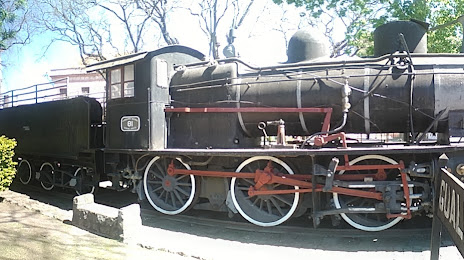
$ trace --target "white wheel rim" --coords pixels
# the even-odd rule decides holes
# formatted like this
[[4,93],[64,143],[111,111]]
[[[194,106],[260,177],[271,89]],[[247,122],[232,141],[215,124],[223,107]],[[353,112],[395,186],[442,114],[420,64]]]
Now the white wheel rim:
[[[230,189],[232,200],[237,211],[248,221],[256,225],[266,227],[275,226],[280,224],[286,221],[292,216],[296,209],[298,204],[299,198],[299,192],[295,192],[293,203],[288,213],[278,220],[271,222],[262,222],[254,219],[245,213],[239,204],[236,198],[235,189],[235,183],[237,178],[233,177],[231,180],[231,184]],[[248,159],[241,163],[236,170],[236,172],[240,172],[245,166],[251,162],[259,160],[263,160],[272,161],[276,163],[281,165],[289,174],[295,174],[292,170],[286,163],[279,159],[274,157],[268,156],[256,156]],[[299,187],[294,185],[295,189],[299,189]]]
[[29,184],[32,178],[32,168],[30,164],[27,160],[21,160],[21,162],[19,163],[17,172],[18,174],[21,167],[24,164],[22,163],[27,164],[27,166],[29,170],[29,174],[27,180],[25,181],[21,178],[24,176],[20,175],[19,178],[20,182],[25,185]]
[[[156,204],[152,199],[148,190],[147,180],[151,166],[161,157],[157,156],[156,155],[149,163],[146,168],[144,173],[143,184],[145,195],[147,199],[152,206],[154,208],[158,211],[164,214],[170,215],[174,215],[179,214],[186,210],[191,204],[192,203],[195,196],[196,188],[195,178],[194,175],[188,175],[190,176],[190,180],[192,185],[190,195],[188,199],[184,205],[180,208],[175,210],[168,210],[164,209]],[[191,169],[189,165],[182,162],[182,160],[176,158],[176,160],[182,164],[187,170]]]
[[[54,168],[52,164],[47,162],[46,162],[42,164],[40,168],[40,171],[42,171],[45,166],[47,166],[51,167],[52,171],[52,176],[53,174]],[[46,187],[42,181],[40,182],[42,187],[42,188],[49,191],[53,189],[54,188],[54,184],[50,184],[52,185],[50,187]]]
[[[355,222],[351,219],[344,213],[340,213],[341,217],[349,224],[355,228],[365,231],[380,231],[385,230],[395,225],[405,218],[402,217],[398,217],[389,222],[384,225],[373,227],[365,226]],[[391,164],[397,164],[396,161],[388,157],[380,155],[364,155],[354,159],[349,162],[349,165],[353,165],[361,161],[369,159],[375,159],[384,161]],[[333,193],[334,203],[337,209],[342,209],[339,198],[337,193]],[[345,171],[341,171],[337,174],[343,174]]]
[[[82,169],[80,166],[78,169],[77,168],[74,174],[74,177],[76,177],[79,171],[83,170]],[[96,186],[92,186],[92,188],[90,192],[88,193],[92,194],[94,193],[95,187]],[[76,188],[75,190],[77,195],[82,195]],[[83,181],[83,178],[81,178],[81,181]]]

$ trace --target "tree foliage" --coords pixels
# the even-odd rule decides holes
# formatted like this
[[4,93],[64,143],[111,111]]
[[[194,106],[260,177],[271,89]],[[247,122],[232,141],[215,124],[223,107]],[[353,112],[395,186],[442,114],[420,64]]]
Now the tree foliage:
[[21,44],[27,41],[30,38],[27,36],[24,38],[20,39],[17,37],[19,32],[25,29],[26,25],[26,21],[27,13],[26,4],[27,4],[26,0],[6,0],[0,2],[0,51],[6,50],[13,45],[17,44]]
[[11,184],[16,173],[15,167],[16,163],[13,161],[14,153],[14,149],[16,146],[16,142],[14,139],[10,139],[2,135],[0,138],[0,191],[6,190]]
[[[389,21],[396,20],[404,20],[415,19],[429,23],[432,29],[440,25],[454,20],[464,13],[464,2],[459,0],[341,0],[274,0],[275,3],[280,4],[284,2],[300,7],[304,7],[309,25],[318,26],[322,22],[326,34],[331,40],[333,51],[333,56],[337,56],[345,54],[352,55],[372,55],[373,51],[372,35],[374,28]],[[461,44],[462,27],[455,23],[447,27],[429,31],[428,36],[428,52],[458,52]],[[340,40],[334,40],[334,34],[337,29],[345,33],[345,37]],[[342,30],[338,29],[341,25]]]

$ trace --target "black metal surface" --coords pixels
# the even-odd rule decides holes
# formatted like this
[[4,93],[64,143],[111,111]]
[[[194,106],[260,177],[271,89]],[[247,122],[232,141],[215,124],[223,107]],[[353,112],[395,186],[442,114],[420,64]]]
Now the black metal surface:
[[[344,132],[361,133],[365,132],[376,133],[399,133],[409,131],[408,125],[410,106],[411,72],[399,62],[401,55],[393,59],[385,59],[376,65],[363,65],[356,61],[335,62],[317,68],[304,66],[288,69],[276,67],[271,70],[243,73],[234,78],[236,69],[234,64],[196,67],[178,72],[171,83],[171,95],[174,101],[172,104],[177,107],[297,107],[300,100],[300,107],[330,107],[334,109],[331,125],[336,126],[342,118],[342,103],[341,90],[343,85],[347,84],[352,88],[353,92],[349,99],[352,106]],[[460,67],[460,57],[436,59],[434,61],[442,65],[434,65],[429,58],[413,56],[415,73],[412,104],[412,117],[414,121],[415,132],[425,131],[433,122],[435,116],[447,106],[446,101],[453,99],[448,86],[453,86],[462,75],[446,76],[444,70],[457,71]],[[286,134],[291,135],[307,135],[321,130],[322,114],[304,114],[303,118],[308,132],[304,132],[300,115],[279,113],[241,113],[245,128],[254,138],[263,135],[256,126],[259,122],[283,119],[286,123]],[[447,132],[447,124],[440,119],[431,131],[436,132]],[[204,129],[215,127],[212,119],[209,124],[203,125]],[[453,100],[449,106],[454,109],[460,105]],[[271,136],[276,130],[269,129]],[[200,132],[192,135],[207,135]],[[212,117],[206,113],[203,117]],[[193,136],[198,139],[206,137]],[[235,122],[239,121],[238,114]],[[366,130],[366,123],[370,129]],[[189,123],[183,127],[188,128]]]
[[[158,84],[164,76],[166,82],[170,74],[176,64],[180,64],[196,62],[204,58],[202,54],[197,51],[187,47],[181,46],[170,46],[149,53],[141,59],[135,62],[134,89],[134,97],[114,99],[109,99],[107,103],[107,128],[106,147],[124,149],[161,149],[165,147],[166,139],[166,127],[164,107],[169,105],[168,86],[161,86]],[[126,116],[138,116],[140,119],[140,129],[137,131],[123,131],[121,127],[121,119]],[[167,63],[167,66],[164,75],[159,75],[158,70],[157,59]]]
[[293,63],[305,61],[323,57],[329,57],[330,53],[328,45],[328,41],[326,40],[325,36],[313,29],[314,30],[299,30],[293,35],[289,41],[288,46],[287,54],[288,58],[288,63]]
[[[247,138],[245,133],[241,129],[236,114],[182,114],[175,113],[169,117],[169,124],[168,147],[173,148],[239,148],[256,147],[260,141],[255,138]],[[227,101],[234,97],[234,87],[206,88],[195,91],[181,91],[184,89],[205,86],[205,82],[211,82],[224,86],[231,83],[237,76],[237,66],[234,64],[225,64],[223,65],[213,64],[210,66],[189,70],[181,70],[174,75],[171,81],[171,86],[179,86],[183,85],[187,88],[180,88],[176,87],[170,91],[172,101],[171,105],[178,106],[200,107],[213,105],[222,106],[236,106],[236,103],[228,103]]]
[[374,32],[374,56],[380,56],[386,54],[393,53],[397,51],[404,51],[405,49],[397,35],[401,32],[405,37],[406,42],[410,51],[414,53],[427,53],[427,30],[420,24],[413,21],[395,21],[383,25],[378,27]]
[[78,157],[79,153],[87,150],[102,147],[101,131],[102,127],[92,127],[92,125],[101,125],[101,119],[102,113],[100,104],[94,99],[85,97],[78,97],[73,99],[56,101],[13,107],[0,110],[0,133],[17,140],[18,144],[16,151],[17,154],[37,154],[55,158]]

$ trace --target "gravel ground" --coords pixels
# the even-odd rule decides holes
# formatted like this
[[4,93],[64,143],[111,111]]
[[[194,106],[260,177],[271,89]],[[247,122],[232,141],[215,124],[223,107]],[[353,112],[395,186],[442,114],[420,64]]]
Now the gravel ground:
[[[31,198],[18,192],[7,191],[0,194],[3,201],[0,205],[0,236],[1,259],[184,259],[203,259],[207,260],[238,259],[281,259],[299,258],[359,260],[366,259],[409,259],[425,260],[430,258],[429,244],[430,236],[418,235],[376,238],[372,236],[360,237],[343,237],[331,234],[269,234],[256,232],[233,230],[218,226],[205,226],[189,223],[162,221],[156,218],[143,218],[144,225],[141,231],[142,237],[137,246],[130,246],[94,235],[67,224],[72,216],[72,212]],[[463,259],[455,246],[442,246],[440,250],[440,259]]]

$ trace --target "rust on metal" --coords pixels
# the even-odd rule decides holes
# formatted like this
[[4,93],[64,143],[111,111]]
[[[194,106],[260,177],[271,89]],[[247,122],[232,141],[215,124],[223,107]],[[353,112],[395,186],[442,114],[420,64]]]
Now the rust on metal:
[[[267,165],[264,170],[257,169],[255,173],[239,172],[207,171],[199,170],[177,169],[175,168],[173,162],[169,166],[167,171],[169,175],[178,175],[176,174],[203,176],[211,177],[242,178],[251,179],[255,180],[256,185],[251,187],[253,189],[248,191],[250,196],[257,195],[267,195],[286,194],[298,192],[304,193],[305,192],[318,192],[322,191],[322,185],[317,185],[315,190],[313,188],[313,184],[308,180],[298,180],[295,175],[285,174],[278,176],[274,173],[272,173],[272,165]],[[329,192],[337,193],[345,195],[382,200],[382,193],[378,192],[374,192],[357,190],[346,188],[334,187]],[[264,185],[273,184],[277,184],[302,187],[298,190],[293,189],[287,190],[260,190]],[[370,165],[370,169],[378,169],[374,167],[380,166],[380,168],[390,166],[388,165]]]

